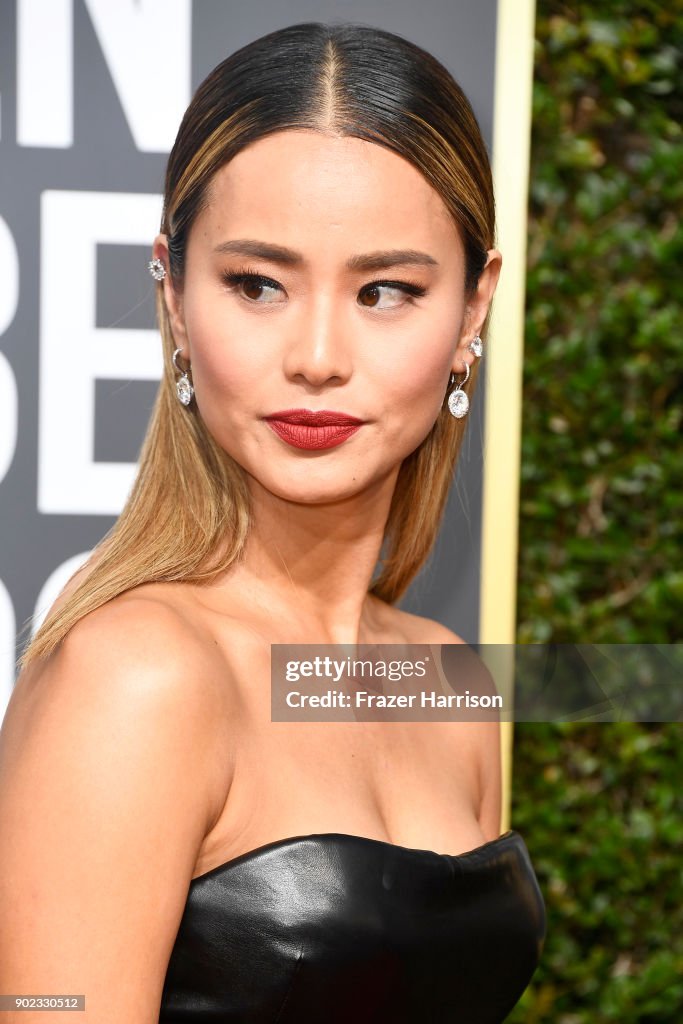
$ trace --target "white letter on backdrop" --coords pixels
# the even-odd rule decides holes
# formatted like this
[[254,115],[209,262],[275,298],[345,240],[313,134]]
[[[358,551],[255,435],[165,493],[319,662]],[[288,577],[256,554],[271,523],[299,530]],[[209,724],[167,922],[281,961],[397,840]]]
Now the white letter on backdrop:
[[10,365],[5,356],[0,351],[0,483],[4,479],[13,459],[16,450],[18,419],[18,407],[16,381]]
[[[157,330],[96,328],[96,244],[150,245],[160,222],[161,196],[154,194],[46,191],[41,196],[42,225],[38,467],[38,510],[43,513],[118,515],[132,484],[136,468],[134,463],[96,463],[94,459],[94,379],[159,379],[162,371],[161,346]],[[148,273],[142,260],[140,274]]]
[[137,149],[143,152],[170,152],[182,116],[189,102],[191,90],[191,0],[105,0],[86,0],[86,5]]
[[13,605],[8,590],[0,579],[0,725],[13,689],[15,677],[15,617]]
[[73,143],[73,0],[19,0],[17,8],[17,142],[21,146],[69,148]]
[[[18,407],[16,381],[11,367],[5,356],[0,351],[0,483],[5,476],[14,456],[16,448]],[[11,233],[5,221],[0,216],[0,335],[4,333],[13,321],[17,309],[19,289],[19,265],[16,247]]]
[[0,216],[0,335],[5,332],[13,320],[17,309],[19,292],[19,261],[15,243],[9,228],[4,219]]

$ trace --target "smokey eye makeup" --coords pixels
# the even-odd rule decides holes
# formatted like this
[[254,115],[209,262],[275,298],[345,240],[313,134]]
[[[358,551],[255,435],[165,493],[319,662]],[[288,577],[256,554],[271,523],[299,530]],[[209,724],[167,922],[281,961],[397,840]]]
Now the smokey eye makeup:
[[[255,304],[265,305],[271,303],[261,302],[256,298],[245,293],[244,289],[282,291],[282,287],[274,280],[259,273],[251,267],[246,266],[230,271],[225,271],[222,275],[223,280],[230,290],[241,292],[242,297]],[[373,280],[359,290],[359,296],[369,295],[377,292],[381,289],[387,289],[391,291],[402,292],[410,301],[414,298],[424,297],[428,289],[414,281],[404,280],[382,280]],[[374,308],[371,304],[368,308]]]

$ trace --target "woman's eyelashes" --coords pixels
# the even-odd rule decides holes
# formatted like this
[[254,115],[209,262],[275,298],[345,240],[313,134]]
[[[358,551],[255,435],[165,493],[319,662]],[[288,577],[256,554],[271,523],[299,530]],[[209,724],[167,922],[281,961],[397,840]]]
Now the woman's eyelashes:
[[[381,280],[372,282],[363,288],[359,293],[359,297],[365,297],[375,295],[382,289],[386,289],[390,291],[402,293],[408,303],[412,303],[413,299],[421,297],[425,295],[427,290],[425,287],[414,282],[404,281],[385,281]],[[365,308],[375,308],[374,304]]]
[[[263,294],[268,292],[275,293],[283,291],[282,286],[275,281],[247,267],[232,271],[223,272],[223,279],[230,289],[238,292],[241,297],[252,304],[267,305],[282,301],[275,298],[262,300]],[[399,292],[409,302],[426,294],[427,289],[414,281],[376,280],[364,286],[358,294],[362,305],[369,309],[392,309],[402,303],[396,303],[389,306],[377,306],[373,301],[369,304],[364,301],[368,296],[372,299],[378,296],[383,289],[393,292]]]
[[267,290],[275,292],[282,289],[278,283],[248,268],[242,268],[236,271],[223,273],[223,280],[231,290],[243,289],[241,296],[250,302],[260,304],[270,304],[271,300],[264,303],[254,296],[254,292]]

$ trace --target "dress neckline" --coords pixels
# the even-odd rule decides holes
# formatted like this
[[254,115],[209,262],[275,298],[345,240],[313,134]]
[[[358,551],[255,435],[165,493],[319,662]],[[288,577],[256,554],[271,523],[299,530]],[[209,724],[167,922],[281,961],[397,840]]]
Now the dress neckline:
[[397,852],[443,859],[453,862],[464,862],[469,858],[476,858],[500,845],[504,845],[512,839],[518,841],[522,838],[516,830],[509,829],[499,836],[460,854],[442,854],[428,849],[408,847],[382,840],[347,833],[335,832],[313,833],[279,839],[261,845],[228,860],[191,879],[190,883],[191,887],[217,874],[278,848],[288,848],[310,840],[320,840],[328,842],[340,839],[345,842],[349,841],[383,847]]

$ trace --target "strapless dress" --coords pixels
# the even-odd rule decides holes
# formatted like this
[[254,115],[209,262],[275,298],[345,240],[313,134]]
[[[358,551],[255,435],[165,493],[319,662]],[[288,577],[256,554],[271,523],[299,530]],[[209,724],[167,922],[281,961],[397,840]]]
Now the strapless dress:
[[518,1001],[536,969],[545,940],[546,920],[544,901],[524,842],[519,832],[512,830],[464,854],[448,855],[343,833],[312,834],[272,841],[193,878],[168,965],[160,1008],[159,1024],[267,1024],[500,1024]]

